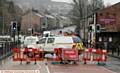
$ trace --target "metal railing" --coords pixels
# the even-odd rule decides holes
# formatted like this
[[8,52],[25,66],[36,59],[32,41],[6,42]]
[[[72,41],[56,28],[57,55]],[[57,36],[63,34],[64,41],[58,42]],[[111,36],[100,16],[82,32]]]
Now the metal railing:
[[11,48],[15,47],[14,42],[6,41],[0,41],[0,60],[4,59],[10,56],[11,54],[12,56],[12,53]]

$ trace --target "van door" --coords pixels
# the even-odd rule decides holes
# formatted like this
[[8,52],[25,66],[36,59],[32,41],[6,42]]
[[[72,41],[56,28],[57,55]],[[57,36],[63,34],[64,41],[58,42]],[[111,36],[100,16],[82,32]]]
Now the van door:
[[54,51],[54,44],[55,38],[48,38],[44,48],[45,51],[52,52]]
[[46,42],[47,38],[43,38],[39,40],[39,42],[38,46],[40,49],[44,49]]

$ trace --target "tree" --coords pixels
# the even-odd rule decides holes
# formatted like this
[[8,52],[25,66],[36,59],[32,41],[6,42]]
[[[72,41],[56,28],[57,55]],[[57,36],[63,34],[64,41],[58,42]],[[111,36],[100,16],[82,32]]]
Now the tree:
[[73,8],[70,13],[71,15],[71,19],[73,23],[73,24],[77,25],[76,32],[79,33],[80,33],[79,29],[81,29],[83,25],[82,24],[81,22],[82,20],[86,15],[86,7],[88,3],[88,0],[73,0],[74,4],[73,2]]
[[94,16],[93,15],[97,10],[98,9],[102,9],[104,6],[104,4],[102,0],[73,0],[73,8],[69,14],[71,14],[71,17],[70,17],[74,24],[76,24],[77,28],[76,29],[76,33],[80,34],[79,33],[81,32],[79,31],[84,29],[85,30],[86,25],[85,24],[87,23],[84,23],[88,21],[87,20],[90,16]]

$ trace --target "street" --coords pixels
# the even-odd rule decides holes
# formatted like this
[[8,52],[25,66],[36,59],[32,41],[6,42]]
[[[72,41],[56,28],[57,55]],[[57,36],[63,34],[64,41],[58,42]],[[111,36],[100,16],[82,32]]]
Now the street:
[[2,65],[0,65],[0,70],[4,70],[3,71],[5,70],[9,72],[10,70],[11,72],[12,73],[22,73],[19,71],[24,71],[24,73],[36,73],[35,71],[37,71],[37,73],[96,73],[96,72],[99,73],[118,73],[120,72],[120,68],[119,64],[120,64],[119,60],[118,60],[115,58],[110,57],[108,61],[106,66],[99,66],[95,64],[89,64],[85,65],[81,62],[80,61],[76,64],[57,64],[55,65],[51,64],[51,61],[48,61],[48,65],[45,65],[44,61],[37,62],[36,66],[35,64],[34,66],[34,61],[27,65],[26,62],[23,62],[21,65],[19,61],[18,62],[12,61],[12,58],[7,59],[7,61]]

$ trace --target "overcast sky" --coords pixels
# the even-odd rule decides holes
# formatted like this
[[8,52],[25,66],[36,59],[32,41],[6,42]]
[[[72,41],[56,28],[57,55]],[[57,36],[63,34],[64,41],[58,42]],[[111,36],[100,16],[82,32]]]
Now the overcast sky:
[[[103,0],[105,4],[114,4],[120,2],[120,0]],[[54,1],[67,2],[71,2],[71,0],[52,0]]]

